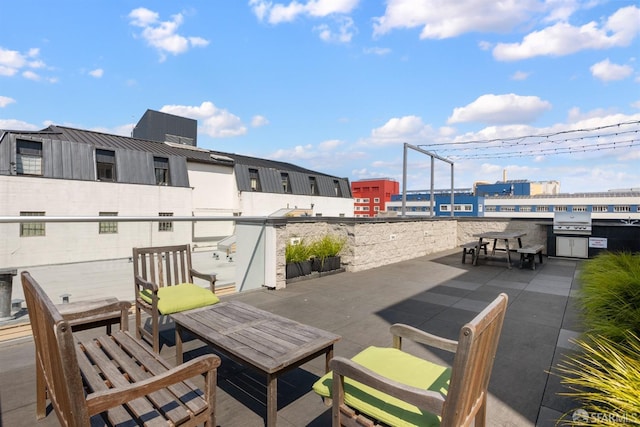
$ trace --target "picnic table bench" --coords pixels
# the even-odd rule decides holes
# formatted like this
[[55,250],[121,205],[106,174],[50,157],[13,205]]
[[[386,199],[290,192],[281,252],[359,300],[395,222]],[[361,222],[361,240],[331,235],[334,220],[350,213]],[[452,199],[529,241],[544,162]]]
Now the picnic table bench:
[[539,257],[539,261],[541,265],[543,261],[542,252],[545,245],[539,244],[537,245],[531,245],[523,247],[517,249],[517,251],[520,255],[520,268],[523,268],[525,262],[529,262],[532,270],[535,270],[535,259],[536,253]]
[[[478,241],[471,241],[473,242],[468,242],[462,245],[461,244],[462,250],[462,263],[464,264],[466,261],[466,256],[467,254],[471,255],[472,261],[476,255],[475,253],[478,246]],[[487,254],[487,247],[489,242],[485,241],[480,244],[480,249],[483,249],[486,257]],[[479,253],[479,248],[478,251]]]
[[[22,272],[21,277],[35,344],[36,370],[36,420],[46,417],[46,399],[50,402],[62,426],[116,425],[152,425],[193,426],[201,424],[210,427],[215,427],[215,398],[217,369],[221,360],[215,355],[203,355],[177,367],[172,367],[146,344],[128,332],[128,313],[131,303],[124,301],[108,302],[102,305],[98,304],[84,312],[73,310],[63,316],[42,288],[28,272]],[[94,338],[84,338],[73,334],[71,323],[81,324],[80,319],[100,320],[100,315],[120,311],[120,330]],[[199,390],[190,380],[204,374],[204,391]]]

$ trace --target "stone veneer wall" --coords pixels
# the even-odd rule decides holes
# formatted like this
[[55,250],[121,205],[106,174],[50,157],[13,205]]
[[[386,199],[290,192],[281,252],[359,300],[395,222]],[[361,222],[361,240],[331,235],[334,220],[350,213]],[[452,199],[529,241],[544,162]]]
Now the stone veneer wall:
[[346,245],[341,256],[343,265],[347,271],[356,272],[427,255],[433,253],[453,249],[464,243],[475,240],[474,234],[487,231],[524,230],[527,234],[523,239],[523,245],[538,243],[546,245],[546,228],[534,221],[493,218],[434,218],[378,218],[370,220],[360,220],[352,218],[314,218],[301,220],[289,219],[275,225],[277,245],[276,289],[286,287],[285,268],[285,253],[286,243],[292,238],[301,238],[308,242],[328,234],[346,238]]

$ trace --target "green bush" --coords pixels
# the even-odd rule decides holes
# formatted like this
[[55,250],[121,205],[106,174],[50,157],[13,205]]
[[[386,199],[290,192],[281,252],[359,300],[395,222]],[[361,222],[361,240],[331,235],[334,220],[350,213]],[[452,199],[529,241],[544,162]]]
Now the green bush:
[[311,255],[310,246],[305,243],[303,239],[299,243],[295,244],[288,242],[285,249],[285,259],[286,263],[287,263],[308,261]]
[[322,261],[328,257],[337,256],[341,252],[344,247],[346,243],[346,238],[340,238],[334,235],[328,234],[321,238],[312,242],[310,246],[311,255],[318,258]]
[[583,405],[580,410],[568,415],[573,419],[560,421],[563,425],[586,426],[600,425],[605,426],[627,426],[640,424],[640,340],[636,334],[629,333],[622,344],[601,336],[589,336],[585,339],[576,342],[581,351],[558,365],[557,370],[562,378],[561,382],[572,391],[559,394],[572,397]]
[[580,276],[582,287],[578,295],[578,301],[584,316],[584,325],[591,334],[601,336],[616,342],[624,342],[630,332],[640,337],[640,254],[633,254],[626,252],[618,253],[604,253],[584,263]]

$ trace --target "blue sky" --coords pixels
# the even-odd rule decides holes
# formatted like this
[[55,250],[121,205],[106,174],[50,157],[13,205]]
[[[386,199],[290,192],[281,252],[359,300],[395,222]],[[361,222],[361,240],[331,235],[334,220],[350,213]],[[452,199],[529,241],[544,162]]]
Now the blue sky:
[[[306,0],[90,1],[0,1],[0,129],[40,129],[53,124],[127,135],[147,108],[198,119],[200,147],[284,161],[352,180],[385,177],[401,180],[404,141],[455,161],[455,187],[471,187],[474,181],[499,181],[505,169],[508,179],[559,180],[562,192],[604,191],[615,188],[640,188],[640,6],[636,0],[527,0],[495,2],[490,0]],[[430,160],[423,155],[409,151],[408,189],[429,188]],[[449,166],[436,161],[435,187],[449,187]]]

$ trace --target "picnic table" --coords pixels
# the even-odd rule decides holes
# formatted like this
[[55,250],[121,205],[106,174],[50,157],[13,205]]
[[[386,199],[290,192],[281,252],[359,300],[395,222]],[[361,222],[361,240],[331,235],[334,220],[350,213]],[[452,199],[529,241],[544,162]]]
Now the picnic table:
[[[520,231],[488,231],[490,232],[477,233],[472,236],[479,238],[478,244],[478,248],[482,247],[483,239],[493,240],[491,256],[494,256],[496,251],[496,246],[498,240],[503,240],[505,248],[497,250],[504,250],[506,253],[507,266],[510,270],[512,268],[511,261],[509,241],[511,239],[517,239],[518,245],[518,249],[522,247],[521,238],[526,235],[526,232]],[[475,251],[472,264],[477,266],[479,255],[479,251]]]

